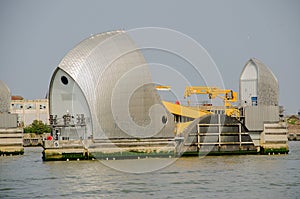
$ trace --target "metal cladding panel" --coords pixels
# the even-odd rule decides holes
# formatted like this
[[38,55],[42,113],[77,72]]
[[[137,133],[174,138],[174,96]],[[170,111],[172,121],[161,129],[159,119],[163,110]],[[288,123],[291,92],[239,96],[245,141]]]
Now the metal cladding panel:
[[264,127],[264,123],[273,122],[279,122],[279,107],[277,106],[266,106],[263,105],[259,106],[246,106],[244,110],[245,112],[245,125],[249,131],[263,131]]
[[[82,91],[78,85],[67,73],[62,70],[58,68],[54,73],[51,82],[49,96],[50,114],[55,115],[59,118],[68,113],[77,118],[77,114],[84,114],[86,127],[86,133],[84,136],[81,131],[77,130],[77,138],[87,136],[85,137],[91,136],[92,130],[91,114],[89,108],[88,104],[84,95]],[[63,124],[64,119],[61,119],[56,122]],[[70,136],[70,132],[66,132],[66,136]]]
[[257,105],[278,106],[279,90],[278,81],[277,79],[270,69],[266,66],[260,61],[252,57],[246,64],[241,75],[240,80],[240,99],[243,101],[251,102],[251,97],[257,97]]
[[258,89],[258,76],[257,67],[251,62],[247,64],[242,73],[240,79],[240,100],[241,100],[243,104],[247,104],[249,105],[252,103],[251,100],[252,97],[257,97],[258,93],[257,91]]
[[[87,102],[91,114],[94,138],[115,138],[138,137],[172,137],[175,125],[172,116],[163,106],[152,82],[150,74],[144,58],[142,54],[136,47],[134,43],[128,35],[123,31],[114,31],[95,35],[83,41],[68,53],[63,59],[59,65],[60,70],[66,73],[80,88]],[[55,97],[51,97],[51,90],[56,90],[55,85],[51,83],[50,88],[50,101],[56,101]],[[56,102],[50,102],[50,113],[55,114],[55,106]],[[51,80],[60,79],[54,75]],[[168,120],[163,119],[164,117]]]
[[17,126],[17,120],[18,116],[17,114],[13,114],[3,113],[1,114],[0,115],[0,128],[16,128]]
[[252,97],[256,97],[258,96],[257,89],[258,91],[257,84],[257,80],[242,80],[240,84],[241,87],[240,92],[240,99],[244,105],[245,104],[251,105],[251,99]]
[[258,80],[258,105],[271,105],[278,106],[279,94],[279,87],[277,78],[275,76],[270,69],[261,62],[260,61],[255,59],[256,60],[254,60],[258,68],[258,75],[259,73]]
[[246,66],[243,71],[241,75],[241,78],[239,79],[247,81],[248,80],[257,80],[258,78],[258,73],[256,65],[252,62],[248,62],[248,64],[246,64]]
[[0,80],[0,113],[9,112],[10,106],[11,97],[9,88],[8,88],[4,82]]

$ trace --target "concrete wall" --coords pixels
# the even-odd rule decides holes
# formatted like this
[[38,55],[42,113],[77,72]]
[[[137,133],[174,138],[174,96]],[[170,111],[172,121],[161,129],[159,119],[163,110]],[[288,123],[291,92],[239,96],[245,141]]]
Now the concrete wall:
[[246,128],[250,131],[263,131],[264,127],[264,123],[273,122],[279,122],[279,107],[277,106],[246,106],[245,108],[244,106],[245,124]]

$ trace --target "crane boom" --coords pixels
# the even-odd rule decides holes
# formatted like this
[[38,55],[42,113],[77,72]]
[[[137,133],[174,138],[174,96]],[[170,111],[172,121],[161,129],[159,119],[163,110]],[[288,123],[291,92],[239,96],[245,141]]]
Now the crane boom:
[[228,89],[221,89],[217,87],[212,87],[194,86],[186,86],[186,88],[184,94],[184,98],[190,97],[193,94],[207,94],[209,98],[210,99],[214,99],[217,97],[221,98],[224,102],[224,106],[226,107],[225,111],[227,115],[232,116],[239,117],[240,115],[239,110],[233,107],[231,103],[232,102],[236,102],[238,99],[237,94],[238,93]]
[[[217,97],[219,97],[230,102],[236,102],[237,100],[237,93],[231,90],[227,89],[220,89],[216,87],[210,87],[192,86],[187,86],[185,90],[184,97],[185,99],[193,94],[207,94],[209,95],[209,99],[214,99]],[[223,94],[226,96],[221,96],[219,95]]]

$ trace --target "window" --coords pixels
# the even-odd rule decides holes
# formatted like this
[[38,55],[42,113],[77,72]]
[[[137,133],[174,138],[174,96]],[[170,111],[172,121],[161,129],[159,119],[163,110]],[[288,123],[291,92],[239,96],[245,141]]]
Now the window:
[[35,109],[35,105],[33,104],[25,104],[25,109],[32,110],[30,109]]
[[39,107],[41,109],[46,109],[46,105],[42,104],[40,104]]
[[165,124],[167,123],[167,118],[168,117],[164,116],[162,118],[162,123]]
[[61,78],[61,82],[65,85],[69,84],[68,83],[68,80],[66,76],[62,76]]
[[12,108],[15,109],[22,109],[24,107],[20,104],[12,104]]

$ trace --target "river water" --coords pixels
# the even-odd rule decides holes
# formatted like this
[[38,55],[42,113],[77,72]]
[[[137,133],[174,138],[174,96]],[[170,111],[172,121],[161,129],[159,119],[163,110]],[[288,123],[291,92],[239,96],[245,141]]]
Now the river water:
[[[42,162],[42,148],[25,148],[24,156],[0,157],[0,198],[300,198],[300,142],[289,142],[290,151],[289,155],[251,155],[229,156],[207,156],[202,158],[194,157],[174,159],[142,159],[132,160],[78,161],[72,161]],[[134,172],[135,165],[143,165],[149,170]],[[160,169],[150,166],[164,161],[169,163],[163,164]],[[134,168],[129,172],[119,171],[123,168]],[[110,163],[119,169],[111,168]]]

